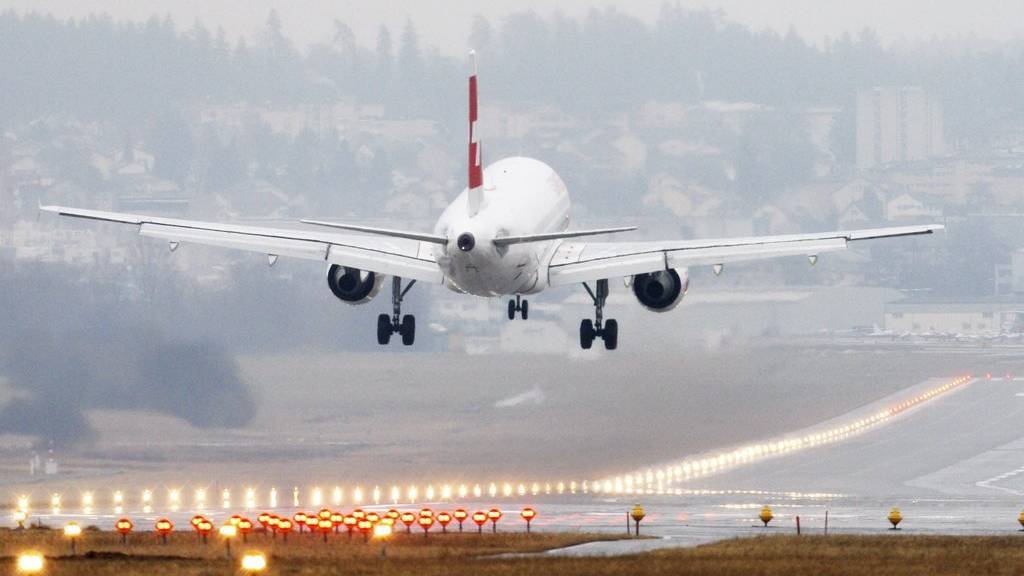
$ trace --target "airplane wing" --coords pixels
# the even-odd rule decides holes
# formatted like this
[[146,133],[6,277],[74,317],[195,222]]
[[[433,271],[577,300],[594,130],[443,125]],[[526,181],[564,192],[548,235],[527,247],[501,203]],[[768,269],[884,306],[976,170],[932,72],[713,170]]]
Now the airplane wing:
[[181,243],[193,243],[263,253],[267,255],[271,264],[279,257],[291,257],[325,262],[430,283],[441,283],[442,275],[433,257],[430,243],[404,238],[385,238],[361,235],[351,235],[301,230],[268,228],[244,225],[234,225],[54,206],[39,206],[41,210],[64,216],[126,224],[137,226],[140,235],[166,240],[173,251]]
[[943,229],[942,224],[909,226],[809,234],[767,236],[725,239],[652,242],[565,242],[556,249],[549,263],[549,285],[557,286],[701,265],[721,265],[728,263],[798,255],[813,257],[823,253],[844,250],[849,242],[927,234]]

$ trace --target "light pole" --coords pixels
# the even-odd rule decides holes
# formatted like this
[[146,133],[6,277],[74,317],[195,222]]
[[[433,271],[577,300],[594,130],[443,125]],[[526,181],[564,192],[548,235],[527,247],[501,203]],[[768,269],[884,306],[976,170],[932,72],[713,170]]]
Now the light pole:
[[122,544],[126,544],[128,535],[130,534],[133,528],[133,524],[130,519],[126,518],[121,518],[116,522],[115,526],[116,530],[121,534],[121,540]]
[[488,519],[492,522],[492,532],[496,533],[497,529],[496,528],[498,522],[502,517],[502,513],[500,509],[496,508],[493,508],[488,511],[487,515]]
[[161,538],[163,544],[167,545],[167,537],[173,530],[173,523],[166,518],[160,518],[155,524],[155,529],[157,533]]
[[488,518],[488,513],[481,511],[473,512],[472,519],[478,526],[478,534],[482,534],[482,529],[483,525],[487,522]]
[[464,521],[468,518],[468,514],[466,510],[460,508],[453,511],[453,516],[459,525],[459,532],[462,533],[463,531],[463,525]]
[[640,522],[644,519],[646,515],[643,508],[640,504],[636,504],[630,513],[630,515],[634,521],[635,525],[635,537],[639,539]]
[[225,543],[226,554],[229,559],[231,558],[231,540],[237,536],[237,527],[229,522],[220,527],[219,532]]
[[77,552],[76,549],[76,541],[81,536],[82,530],[79,524],[75,522],[70,522],[64,526],[63,533],[70,543],[71,555],[75,556]]
[[527,533],[529,534],[531,530],[531,524],[532,520],[536,517],[537,513],[532,507],[526,507],[521,510],[520,514],[522,518],[526,521],[527,527]]

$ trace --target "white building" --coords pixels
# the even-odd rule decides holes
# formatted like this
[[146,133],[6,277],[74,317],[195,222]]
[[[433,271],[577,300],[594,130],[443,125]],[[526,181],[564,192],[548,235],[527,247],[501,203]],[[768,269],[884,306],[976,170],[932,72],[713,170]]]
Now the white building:
[[922,300],[905,300],[888,304],[885,309],[885,329],[897,333],[926,334],[952,334],[980,336],[984,335],[991,336],[1019,331],[1024,314],[1024,302],[1012,299],[958,300],[926,299]]
[[916,161],[942,155],[945,151],[942,109],[940,104],[920,87],[878,87],[859,92],[857,98],[857,166],[861,171],[892,163]]

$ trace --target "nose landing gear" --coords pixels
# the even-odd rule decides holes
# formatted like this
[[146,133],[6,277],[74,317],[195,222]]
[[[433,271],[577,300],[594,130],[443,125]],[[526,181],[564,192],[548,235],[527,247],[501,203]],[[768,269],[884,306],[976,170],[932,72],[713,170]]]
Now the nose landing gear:
[[521,298],[521,295],[516,295],[515,300],[509,300],[508,305],[508,316],[509,320],[514,320],[517,312],[519,312],[522,319],[527,321],[528,317],[529,306],[527,300]]
[[616,320],[612,319],[604,320],[603,315],[603,310],[608,294],[608,280],[597,280],[596,287],[596,292],[591,289],[588,284],[584,283],[584,287],[593,300],[595,308],[595,320],[584,319],[580,326],[580,343],[582,348],[586,350],[591,348],[596,337],[603,339],[606,350],[613,350],[617,349],[618,333],[618,325]]
[[382,314],[378,315],[377,330],[377,340],[380,345],[387,345],[390,341],[392,334],[400,334],[403,345],[408,346],[414,344],[416,328],[415,316],[411,315],[401,316],[401,304],[405,296],[417,281],[411,280],[403,290],[400,277],[394,277],[392,283],[392,297],[393,311],[392,315]]

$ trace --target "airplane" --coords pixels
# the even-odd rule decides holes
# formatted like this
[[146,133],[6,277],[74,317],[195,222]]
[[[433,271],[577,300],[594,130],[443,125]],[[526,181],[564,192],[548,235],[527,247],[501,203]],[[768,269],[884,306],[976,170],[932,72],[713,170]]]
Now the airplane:
[[525,157],[507,157],[484,167],[478,128],[478,90],[475,52],[471,52],[472,66],[468,88],[468,184],[440,216],[432,233],[381,228],[316,219],[299,220],[318,229],[285,229],[196,221],[57,206],[39,206],[40,210],[65,216],[138,226],[139,235],[166,240],[172,252],[185,242],[264,253],[271,267],[281,256],[327,262],[327,285],[337,298],[349,304],[364,304],[374,299],[390,278],[392,311],[378,315],[377,342],[386,346],[397,333],[405,346],[415,343],[416,316],[402,314],[402,301],[416,283],[442,285],[460,294],[484,297],[508,297],[508,319],[529,318],[529,296],[550,288],[581,284],[593,302],[594,318],[581,320],[578,342],[587,350],[600,338],[608,351],[618,348],[618,321],[604,318],[610,279],[622,278],[643,308],[662,313],[676,308],[689,289],[689,266],[711,266],[717,276],[730,263],[788,256],[806,256],[813,265],[820,254],[842,250],[851,242],[929,234],[944,227],[940,225],[920,225],[819,233],[732,238],[626,242],[589,240],[594,237],[636,230],[635,226],[579,230],[570,228],[570,199],[566,186],[553,168],[538,160]]

